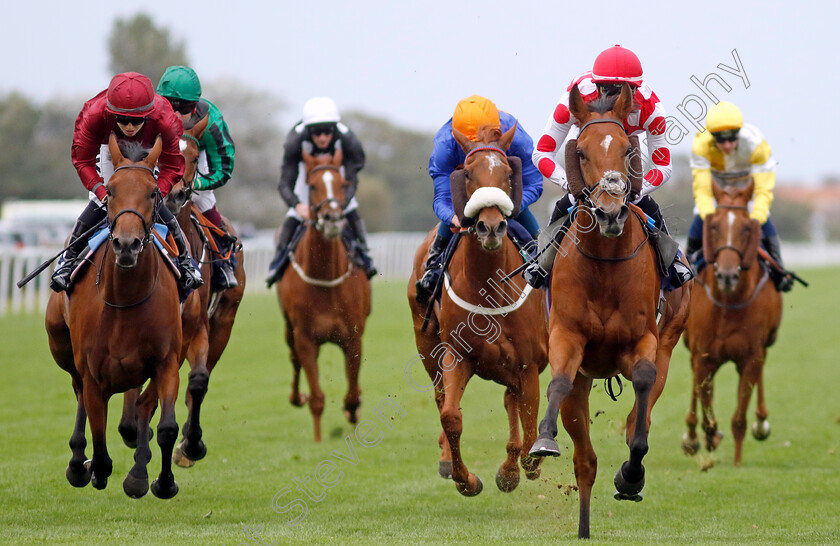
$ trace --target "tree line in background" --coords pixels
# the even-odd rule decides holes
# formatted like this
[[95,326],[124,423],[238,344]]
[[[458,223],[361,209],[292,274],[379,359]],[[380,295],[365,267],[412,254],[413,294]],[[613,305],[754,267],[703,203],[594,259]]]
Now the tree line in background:
[[[216,192],[221,212],[244,227],[250,224],[255,228],[277,227],[282,221],[286,209],[277,192],[284,139],[290,127],[281,127],[280,116],[289,109],[281,99],[233,80],[202,81],[203,95],[220,107],[236,145],[235,169],[231,181]],[[46,199],[85,198],[86,194],[70,161],[70,149],[75,119],[83,104],[89,97],[65,97],[38,104],[16,92],[0,97],[0,202],[12,199]],[[369,231],[414,231],[430,229],[438,221],[432,210],[433,184],[426,170],[433,143],[433,134],[397,127],[387,120],[361,112],[344,112],[342,119],[359,137],[365,148],[368,163],[359,174],[358,201]],[[183,42],[174,42],[167,29],[157,27],[149,15],[139,14],[129,18],[116,20],[108,41],[111,60],[108,66],[112,73],[135,71],[146,74],[156,85],[166,67],[175,64],[190,65]],[[687,156],[675,156],[673,178],[655,194],[671,230],[677,235],[685,235],[692,219],[693,199]],[[772,207],[773,221],[785,241],[810,239],[810,210],[805,206],[777,198]],[[547,221],[552,205],[563,193],[551,184],[546,184],[543,198],[531,208],[543,225]],[[828,228],[830,238],[840,239],[840,219],[832,219]],[[446,113],[441,119],[442,125],[448,117]]]

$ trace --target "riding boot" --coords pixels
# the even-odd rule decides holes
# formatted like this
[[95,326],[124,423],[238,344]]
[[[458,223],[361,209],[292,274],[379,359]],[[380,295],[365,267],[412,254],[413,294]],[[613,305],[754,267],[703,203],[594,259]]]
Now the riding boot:
[[534,288],[541,288],[545,286],[550,275],[559,247],[568,228],[566,224],[570,216],[571,199],[568,195],[557,201],[547,228],[541,231],[538,240],[538,259],[526,267],[522,274],[527,283]]
[[175,241],[178,254],[176,260],[181,277],[180,282],[182,286],[185,290],[195,290],[204,284],[201,274],[193,265],[192,258],[189,254],[187,244],[182,231],[175,217],[162,205],[158,211],[160,217],[172,235]]
[[268,277],[266,279],[267,286],[270,288],[273,284],[279,280],[289,262],[289,254],[293,250],[290,246],[291,239],[302,222],[293,216],[289,216],[282,225],[275,254],[270,264]]
[[363,220],[355,209],[346,214],[349,226],[353,232],[355,240],[353,246],[354,261],[362,267],[368,279],[372,278],[378,273],[372,262],[366,240],[366,231]]
[[702,239],[699,239],[688,236],[687,243],[686,256],[696,275],[705,265],[705,259],[703,255],[703,248]]
[[[782,259],[780,247],[780,241],[777,235],[762,238],[762,244],[770,256],[779,266],[784,271],[784,266]],[[770,266],[770,275],[778,292],[787,292],[791,290],[793,286],[793,278],[789,275]]]
[[[238,239],[234,236],[228,233],[224,225],[217,226],[224,231],[224,234],[217,236],[214,231],[214,235],[219,251],[219,256],[213,262],[214,269],[213,282],[213,286],[221,290],[229,289],[238,286],[238,282],[235,275],[236,264],[235,252]],[[226,260],[221,257],[230,254]]]
[[70,243],[65,252],[62,261],[56,269],[51,278],[50,287],[54,292],[60,292],[68,290],[70,286],[71,276],[75,268],[78,255],[85,248],[87,241],[81,237],[105,217],[106,211],[95,203],[92,200],[77,220],[72,231]]
[[51,278],[50,285],[51,289],[56,292],[61,292],[69,289],[72,272],[75,270],[77,256],[85,246],[86,242],[80,237],[92,227],[79,219],[74,226],[71,236],[71,241],[64,254],[62,263],[56,269]]
[[691,268],[682,262],[678,243],[671,237],[660,208],[658,204],[648,195],[640,199],[636,204],[654,223],[653,229],[649,229],[652,241],[656,244],[662,267],[661,271],[667,271],[668,281],[665,290],[670,291],[680,287],[693,278],[694,274]]
[[441,264],[444,252],[448,245],[450,239],[443,237],[437,233],[430,247],[427,259],[425,263],[425,270],[424,274],[416,283],[416,294],[415,298],[417,302],[424,305],[428,304],[429,300],[432,296],[442,272]]

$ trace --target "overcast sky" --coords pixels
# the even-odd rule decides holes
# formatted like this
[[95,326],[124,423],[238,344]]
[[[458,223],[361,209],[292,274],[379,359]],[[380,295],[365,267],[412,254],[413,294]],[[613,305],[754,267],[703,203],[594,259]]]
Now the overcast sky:
[[[141,2],[94,2],[90,0],[27,2],[5,1],[0,22],[0,93],[19,91],[40,101],[58,97],[91,97],[109,83],[107,38],[116,17],[130,17],[142,9],[187,45],[188,57],[204,82],[227,76],[280,97],[291,106],[284,130],[311,96],[331,95],[342,110],[356,109],[387,118],[404,127],[433,131],[449,118],[458,100],[475,93],[489,97],[498,107],[515,115],[536,141],[557,99],[574,76],[590,68],[599,51],[618,43],[635,51],[642,61],[644,74],[671,115],[691,133],[672,147],[676,153],[688,153],[695,130],[688,117],[700,116],[712,101],[691,82],[691,75],[702,81],[714,71],[732,90],[710,80],[709,89],[716,98],[737,103],[748,121],[760,127],[778,159],[779,178],[814,183],[829,175],[838,175],[836,140],[840,95],[837,29],[840,12],[836,2],[823,1],[806,8],[789,1],[665,2],[581,2],[577,9],[572,2],[430,1],[288,1],[206,0],[191,2],[145,0]],[[231,127],[233,134],[248,128]]]

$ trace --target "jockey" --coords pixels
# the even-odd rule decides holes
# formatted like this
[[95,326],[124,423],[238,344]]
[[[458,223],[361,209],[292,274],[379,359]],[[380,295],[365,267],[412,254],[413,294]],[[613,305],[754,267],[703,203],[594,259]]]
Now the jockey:
[[[568,190],[568,183],[564,169],[556,160],[557,152],[565,149],[566,137],[576,138],[580,129],[575,125],[577,121],[569,110],[570,89],[577,85],[584,101],[591,102],[602,96],[618,95],[624,83],[628,83],[634,91],[636,106],[622,123],[628,136],[646,133],[646,143],[652,159],[651,169],[644,175],[641,194],[634,201],[656,224],[657,228],[667,231],[659,206],[649,195],[669,179],[672,172],[671,156],[666,139],[666,116],[664,108],[654,91],[643,79],[643,71],[638,57],[628,49],[616,45],[599,53],[591,70],[576,77],[561,97],[548,121],[535,149],[532,160],[544,177]],[[526,279],[533,287],[541,287],[547,279],[557,251],[557,246],[551,244],[543,251],[540,261],[529,266],[524,273]],[[557,202],[550,221],[551,225],[561,225],[567,218],[575,198],[569,193]],[[670,275],[672,288],[682,285],[692,277],[692,272],[680,261],[678,253],[670,269]]]
[[[775,183],[775,160],[768,144],[759,130],[753,125],[744,123],[742,113],[734,104],[722,100],[709,109],[706,119],[706,130],[697,133],[693,142],[691,162],[696,215],[689,230],[687,254],[696,265],[702,254],[703,219],[714,213],[716,206],[712,189],[712,179],[724,181],[751,176],[754,186],[750,217],[761,224],[763,244],[773,260],[783,268],[779,238],[769,217]],[[793,278],[772,269],[771,274],[777,290],[787,292],[792,288]]]
[[269,276],[265,279],[269,287],[279,279],[285,269],[290,252],[295,249],[289,247],[293,235],[304,220],[310,217],[309,192],[305,177],[300,168],[304,150],[313,155],[322,154],[333,154],[340,149],[343,154],[342,175],[349,184],[344,193],[345,203],[344,209],[346,219],[355,239],[352,245],[351,257],[356,264],[362,268],[369,279],[378,274],[368,253],[365,226],[357,210],[358,204],[355,195],[358,183],[357,174],[365,165],[365,156],[361,143],[356,135],[340,121],[340,114],[334,101],[326,97],[316,97],[308,100],[304,106],[302,120],[291,129],[284,144],[284,153],[278,190],[282,199],[289,208],[278,239],[276,252],[271,262]]
[[513,115],[496,109],[495,103],[476,94],[458,102],[453,115],[437,132],[434,138],[434,146],[429,162],[428,171],[434,182],[434,195],[433,206],[435,213],[441,221],[434,239],[430,247],[423,276],[416,282],[416,300],[422,304],[427,303],[442,273],[441,262],[444,251],[453,235],[461,227],[453,207],[449,176],[458,168],[463,166],[466,156],[453,134],[453,129],[460,131],[472,141],[476,141],[478,129],[486,125],[499,127],[503,133],[516,125],[516,130],[507,155],[519,157],[522,162],[522,202],[517,220],[536,240],[539,230],[538,222],[528,207],[540,198],[543,188],[543,179],[539,172],[530,161],[533,150],[533,141]]
[[[90,202],[78,219],[73,229],[71,242],[65,253],[63,264],[53,274],[50,286],[56,292],[67,291],[77,256],[88,242],[80,237],[104,219],[107,214],[104,204],[107,200],[105,185],[114,171],[108,144],[110,135],[114,132],[119,143],[138,142],[150,149],[158,137],[162,138],[163,149],[158,161],[157,183],[162,196],[166,196],[184,172],[184,161],[178,146],[183,124],[174,115],[168,102],[155,94],[150,80],[140,73],[128,72],[115,75],[108,88],[86,102],[76,120],[71,153],[72,161],[83,184],[90,192]],[[194,289],[204,284],[200,274],[192,264],[182,232],[175,218],[160,201],[157,213],[175,239],[178,252],[177,262],[184,288]],[[100,155],[100,174],[97,170],[97,154]]]
[[[235,148],[226,123],[218,107],[208,100],[201,98],[201,84],[194,70],[185,66],[170,66],[165,71],[157,87],[157,93],[168,100],[177,116],[182,120],[185,130],[190,129],[205,118],[209,117],[207,127],[199,139],[199,164],[192,186],[192,201],[203,215],[222,231],[227,232],[222,216],[217,210],[214,189],[224,186],[230,179],[234,166],[234,158]],[[228,260],[218,260],[218,267],[221,273],[219,289],[235,288],[238,284],[235,275],[235,267],[231,260],[232,251]],[[237,238],[228,234],[218,238],[220,256],[224,255],[233,249]]]

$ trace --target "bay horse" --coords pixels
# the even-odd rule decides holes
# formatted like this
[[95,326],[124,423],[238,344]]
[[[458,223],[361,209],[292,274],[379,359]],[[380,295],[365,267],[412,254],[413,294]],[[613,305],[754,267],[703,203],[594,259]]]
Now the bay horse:
[[[574,446],[574,467],[579,493],[579,538],[589,538],[590,500],[597,469],[597,458],[590,440],[589,396],[593,380],[621,375],[633,383],[635,403],[625,422],[629,457],[615,475],[616,499],[640,501],[644,481],[643,457],[647,453],[651,410],[664,388],[671,354],[683,330],[687,313],[689,284],[667,294],[667,306],[658,327],[657,310],[661,283],[656,267],[656,255],[642,222],[634,216],[641,211],[629,204],[628,163],[634,153],[622,122],[635,106],[629,86],[625,83],[618,98],[604,97],[587,105],[575,85],[570,94],[570,108],[581,130],[573,151],[584,186],[578,197],[575,217],[553,265],[550,287],[549,356],[552,377],[547,390],[548,408],[539,428],[539,438],[530,451],[533,455],[560,455],[556,440],[558,410]],[[567,160],[567,171],[578,167]]]
[[757,258],[761,236],[761,227],[758,221],[750,219],[747,204],[752,198],[754,186],[750,179],[724,187],[713,181],[713,191],[717,204],[714,214],[707,216],[704,222],[703,244],[707,265],[696,281],[702,286],[692,292],[684,340],[691,353],[693,384],[690,409],[686,419],[688,430],[683,439],[682,448],[688,456],[697,453],[700,443],[696,435],[698,397],[701,405],[706,448],[711,452],[718,446],[722,438],[712,406],[714,375],[725,362],[733,361],[739,374],[738,401],[731,423],[735,447],[734,465],[741,466],[742,450],[747,424],[746,414],[754,386],[758,386],[758,399],[752,433],[757,440],[764,440],[770,435],[770,428],[764,396],[763,369],[768,348],[775,342],[782,315],[782,296],[768,280],[769,275]]
[[[161,451],[161,472],[150,488],[158,498],[170,499],[179,491],[171,470],[171,456],[178,432],[174,408],[179,386],[178,373],[182,334],[176,278],[152,243],[154,218],[161,197],[153,171],[162,148],[160,137],[145,159],[139,159],[144,150],[132,149],[124,158],[113,133],[108,143],[115,170],[107,185],[107,216],[111,244],[104,244],[95,251],[86,269],[77,275],[71,297],[61,293],[51,293],[46,312],[46,327],[51,352],[58,365],[70,374],[77,399],[76,424],[69,444],[73,454],[66,472],[67,479],[74,487],[83,487],[90,483],[97,489],[104,489],[112,472],[112,461],[108,454],[106,443],[107,402],[113,394],[140,387],[149,379],[149,385],[137,402],[137,445],[134,464],[123,483],[124,493],[137,499],[149,491],[147,465],[151,458],[149,425],[159,399],[162,411],[156,437]],[[93,439],[93,459],[85,462],[85,422],[88,418]]]
[[[536,424],[539,406],[539,373],[546,368],[548,359],[547,315],[543,290],[532,291],[520,277],[505,283],[500,279],[524,261],[513,242],[506,236],[508,217],[512,215],[511,186],[512,170],[506,152],[515,134],[515,126],[503,134],[499,128],[486,126],[479,129],[477,143],[453,128],[453,134],[466,155],[464,167],[466,192],[465,215],[474,220],[474,225],[459,241],[448,267],[450,278],[442,294],[438,310],[424,329],[425,306],[416,301],[415,281],[423,274],[426,257],[437,228],[431,231],[415,254],[412,273],[408,285],[408,295],[418,352],[432,381],[441,424],[439,473],[443,477],[452,477],[458,491],[466,496],[475,496],[483,490],[482,481],[466,467],[461,453],[462,415],[460,404],[467,383],[474,374],[505,386],[504,406],[508,416],[509,438],[506,446],[507,456],[496,474],[496,487],[505,492],[514,491],[520,480],[519,460],[529,480],[539,476],[542,457],[531,457],[525,450],[536,440]],[[524,439],[520,435],[520,420]]]
[[[319,384],[317,360],[321,345],[329,342],[337,344],[344,353],[348,387],[343,406],[344,415],[350,423],[357,423],[362,394],[358,382],[362,350],[362,338],[367,318],[371,310],[371,285],[364,272],[352,263],[341,240],[341,234],[346,222],[343,209],[345,205],[344,193],[348,183],[341,174],[342,152],[338,151],[332,156],[303,153],[310,207],[310,219],[305,220],[306,230],[290,259],[290,264],[275,288],[285,322],[285,334],[293,367],[293,375],[290,404],[300,407],[308,402],[314,423],[314,440],[321,442],[321,417],[325,403],[325,396]],[[301,369],[305,372],[310,394],[301,393],[299,387]]]

